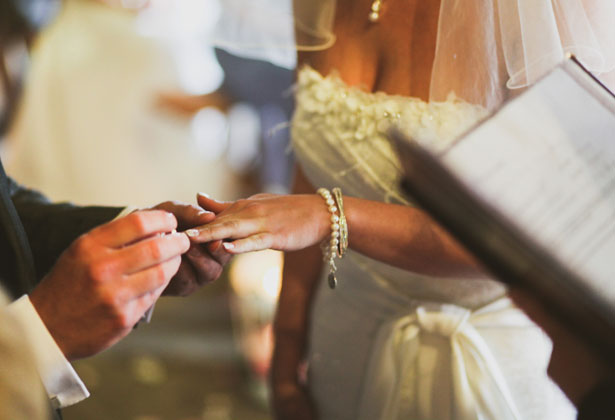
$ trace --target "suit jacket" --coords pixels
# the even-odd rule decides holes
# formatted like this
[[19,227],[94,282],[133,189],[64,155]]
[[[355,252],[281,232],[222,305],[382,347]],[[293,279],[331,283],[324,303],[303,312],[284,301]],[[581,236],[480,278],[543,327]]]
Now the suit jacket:
[[615,417],[615,378],[611,378],[600,383],[586,395],[578,407],[578,415],[577,420],[613,420]]
[[[80,207],[67,203],[53,204],[40,193],[20,186],[7,176],[0,160],[0,282],[15,298],[31,291],[39,280],[48,272],[60,255],[76,238],[94,227],[113,219],[123,209],[108,207]],[[51,413],[55,419],[61,419],[61,415],[59,411]]]
[[66,203],[54,204],[38,192],[22,187],[6,175],[0,161],[0,280],[14,297],[30,292],[34,286],[52,267],[60,255],[77,237],[95,227],[113,219],[123,209],[112,207],[81,207]]

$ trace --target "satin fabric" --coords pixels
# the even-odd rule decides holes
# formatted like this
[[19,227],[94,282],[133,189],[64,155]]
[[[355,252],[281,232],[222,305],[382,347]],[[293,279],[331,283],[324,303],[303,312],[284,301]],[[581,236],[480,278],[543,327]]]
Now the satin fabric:
[[[415,401],[417,419],[477,419],[521,420],[521,418],[499,365],[479,331],[482,326],[501,328],[527,328],[533,325],[520,310],[514,307],[509,298],[502,298],[475,311],[449,304],[419,306],[411,313],[403,317],[386,322],[379,328],[365,382],[359,420],[394,419],[403,418],[402,399]],[[450,376],[452,384],[439,376],[433,366],[434,360],[433,351],[450,353]],[[403,378],[409,370],[419,371],[417,381],[423,385],[414,387],[414,396],[401,395]],[[442,338],[427,344],[423,343],[426,335],[436,336]],[[451,385],[450,399],[442,398],[441,393],[446,392]],[[433,342],[439,343],[434,349]]]

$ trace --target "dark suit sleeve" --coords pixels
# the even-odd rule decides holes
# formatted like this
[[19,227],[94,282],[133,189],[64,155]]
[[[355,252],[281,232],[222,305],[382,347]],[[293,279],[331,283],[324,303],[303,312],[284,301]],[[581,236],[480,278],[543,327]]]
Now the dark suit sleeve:
[[39,192],[22,187],[9,178],[9,191],[15,207],[25,229],[35,262],[37,277],[42,278],[54,264],[62,252],[79,236],[97,226],[113,219],[121,212],[122,208],[114,207],[100,207],[92,206],[82,207],[67,203],[52,203],[43,195]]
[[583,400],[578,407],[578,415],[577,420],[611,420],[615,419],[615,379],[609,379],[597,385]]

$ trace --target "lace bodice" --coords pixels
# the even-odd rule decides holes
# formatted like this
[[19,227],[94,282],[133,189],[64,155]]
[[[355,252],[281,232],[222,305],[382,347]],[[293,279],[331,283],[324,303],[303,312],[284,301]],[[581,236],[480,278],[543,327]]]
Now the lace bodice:
[[398,180],[401,174],[401,167],[386,133],[393,123],[417,140],[436,150],[445,147],[448,143],[477,122],[487,112],[482,108],[451,98],[447,102],[429,103],[417,98],[388,95],[384,93],[370,93],[348,86],[335,75],[324,77],[310,67],[304,67],[298,74],[297,107],[293,121],[292,134],[294,146],[300,156],[303,167],[309,177],[318,180],[317,184],[330,186],[344,184],[345,191],[351,195],[388,202],[406,203],[406,199],[400,189]]
[[[484,109],[452,98],[443,103],[427,103],[419,99],[368,92],[348,86],[336,74],[324,77],[308,66],[299,71],[296,95],[296,108],[292,123],[293,146],[298,160],[305,174],[315,187],[328,187],[340,186],[346,195],[390,203],[409,204],[400,186],[401,167],[392,145],[385,134],[392,124],[396,124],[414,138],[436,150],[444,147],[486,114]],[[340,261],[340,271],[366,272],[366,284],[377,284],[389,297],[398,296],[459,303],[470,306],[480,305],[503,293],[502,285],[489,280],[438,279],[412,274],[352,252],[350,258]],[[374,296],[373,291],[365,293]]]

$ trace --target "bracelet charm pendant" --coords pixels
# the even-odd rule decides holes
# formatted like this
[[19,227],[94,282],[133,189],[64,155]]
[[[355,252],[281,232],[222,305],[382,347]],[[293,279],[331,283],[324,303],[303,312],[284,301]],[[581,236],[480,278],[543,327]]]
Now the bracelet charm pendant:
[[331,289],[335,289],[338,282],[335,273],[337,269],[335,262],[335,257],[342,258],[348,245],[347,234],[347,226],[345,217],[343,211],[343,204],[341,192],[340,188],[333,188],[333,196],[330,191],[324,188],[320,188],[316,191],[325,201],[328,210],[330,214],[331,226],[331,235],[329,241],[324,241],[321,245],[324,261],[329,264],[328,284]]

